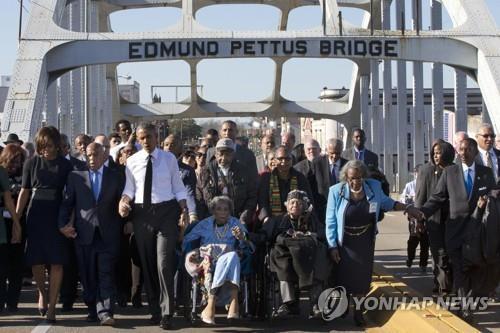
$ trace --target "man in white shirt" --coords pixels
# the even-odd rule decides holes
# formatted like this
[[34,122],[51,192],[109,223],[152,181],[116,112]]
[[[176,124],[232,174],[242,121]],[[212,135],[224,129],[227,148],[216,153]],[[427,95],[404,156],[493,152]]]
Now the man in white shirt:
[[496,136],[494,132],[493,127],[489,124],[482,124],[479,129],[476,135],[476,140],[478,144],[478,148],[479,152],[476,157],[475,161],[477,164],[486,166],[491,168],[493,172],[496,182],[498,182],[500,174],[500,151],[495,148],[494,147],[495,140]]
[[[171,328],[171,320],[174,310],[173,306],[175,263],[175,248],[178,237],[178,223],[185,225],[189,223],[188,209],[186,203],[187,192],[181,179],[176,158],[172,153],[161,150],[157,148],[158,141],[156,127],[151,124],[142,124],[137,127],[136,136],[143,149],[129,158],[126,165],[126,182],[119,208],[120,216],[127,217],[133,206],[134,213],[133,220],[134,232],[141,260],[145,287],[148,298],[152,324],[160,324],[160,327],[166,330]],[[180,223],[179,216],[182,212]]]

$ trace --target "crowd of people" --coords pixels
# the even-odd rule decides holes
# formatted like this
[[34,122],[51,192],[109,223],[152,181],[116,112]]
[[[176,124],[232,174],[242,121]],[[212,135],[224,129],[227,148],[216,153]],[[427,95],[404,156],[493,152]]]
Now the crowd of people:
[[[272,133],[261,137],[261,154],[256,156],[248,147],[248,141],[238,137],[237,123],[225,120],[220,129],[209,129],[199,143],[187,146],[176,135],[169,135],[160,143],[155,125],[141,122],[134,132],[129,121],[120,119],[111,135],[77,135],[72,150],[68,137],[53,127],[41,127],[32,143],[24,143],[14,134],[10,134],[0,155],[0,184],[3,212],[0,223],[0,314],[17,312],[23,278],[29,266],[38,292],[38,310],[48,323],[56,324],[56,303],[62,303],[61,312],[72,311],[81,283],[82,299],[88,310],[87,321],[113,326],[116,305],[142,307],[142,290],[146,295],[151,324],[167,329],[172,328],[172,317],[182,298],[175,293],[174,276],[186,276],[198,280],[203,287],[205,304],[200,320],[209,325],[215,324],[215,305],[226,306],[229,320],[239,319],[239,289],[241,276],[251,265],[256,272],[264,265],[264,255],[269,257],[269,269],[279,286],[280,306],[271,314],[277,318],[299,314],[299,290],[309,291],[312,317],[322,316],[317,301],[322,289],[341,284],[351,296],[365,296],[370,289],[378,223],[388,210],[404,211],[408,215],[410,234],[407,266],[411,266],[416,248],[420,243],[420,267],[426,267],[430,247],[435,283],[434,293],[464,296],[491,294],[499,281],[499,241],[485,263],[472,265],[464,249],[471,219],[481,219],[490,205],[499,204],[494,190],[500,176],[500,150],[494,149],[495,135],[490,125],[481,125],[475,140],[459,132],[454,146],[438,138],[432,145],[428,163],[415,169],[415,180],[407,186],[400,202],[391,199],[389,184],[379,169],[378,156],[365,147],[366,137],[362,128],[351,131],[352,147],[345,149],[342,139],[330,138],[324,148],[312,138],[297,146],[293,132],[282,133],[280,146]],[[354,309],[353,319],[358,326],[365,325],[363,309]],[[469,320],[473,315],[463,308],[460,315]]]

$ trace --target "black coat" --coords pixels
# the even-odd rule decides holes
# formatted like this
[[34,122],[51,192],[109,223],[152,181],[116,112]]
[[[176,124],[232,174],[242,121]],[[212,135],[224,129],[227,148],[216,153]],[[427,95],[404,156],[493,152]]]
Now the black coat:
[[[270,219],[262,228],[267,229],[267,233],[273,245],[270,256],[270,261],[271,271],[276,273],[280,281],[298,282],[300,287],[306,287],[312,285],[315,280],[325,281],[327,277],[330,268],[325,241],[324,230],[324,226],[312,214],[304,218],[303,223],[296,221],[292,221],[288,215],[286,214]],[[305,231],[309,231],[310,235],[293,238],[286,232],[290,229]],[[304,227],[299,228],[299,224]]]
[[[417,178],[415,194],[415,206],[418,208],[422,207],[432,195],[442,174],[443,170],[439,167],[430,162],[421,167],[419,172]],[[442,208],[437,211],[430,217],[427,220],[428,223],[438,223],[436,224],[444,223],[449,214],[449,203],[444,203]]]
[[463,173],[462,165],[454,165],[446,167],[441,176],[430,198],[421,208],[427,218],[431,216],[449,203],[450,212],[446,227],[446,244],[448,249],[456,249],[462,246],[466,230],[466,224],[476,207],[479,196],[487,193],[492,189],[495,183],[491,168],[475,164],[475,176],[471,198],[467,197]]
[[[249,223],[253,217],[256,208],[257,200],[257,194],[256,183],[250,175],[246,166],[241,164],[234,159],[230,166],[227,179],[229,184],[230,189],[228,195],[233,201],[234,207],[234,216],[238,217],[243,223]],[[219,188],[218,164],[215,160],[211,160],[201,171],[196,193],[198,203],[202,206],[198,210],[200,219],[210,216],[208,209],[210,201],[217,196],[223,195]]]
[[[378,157],[376,154],[369,150],[365,148],[364,151],[363,158],[363,162],[370,168],[374,168],[378,169]],[[352,148],[347,149],[342,153],[342,157],[348,160],[352,160],[355,159],[355,152],[354,147],[350,147]]]
[[[234,157],[235,160],[246,167],[248,172],[248,177],[253,181],[257,181],[258,177],[258,172],[257,167],[256,158],[253,152],[247,148],[236,144],[236,149]],[[207,157],[206,159],[207,163],[212,161],[215,157],[215,147],[210,147],[207,152]]]

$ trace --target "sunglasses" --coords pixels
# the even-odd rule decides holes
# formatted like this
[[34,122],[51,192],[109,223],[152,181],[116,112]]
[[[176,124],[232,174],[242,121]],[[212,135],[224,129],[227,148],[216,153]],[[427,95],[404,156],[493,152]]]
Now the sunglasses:
[[487,137],[492,138],[494,139],[496,136],[495,134],[477,134],[480,136],[484,138],[489,138]]
[[278,157],[274,159],[277,159],[275,160],[282,161],[287,161],[291,160],[291,157]]

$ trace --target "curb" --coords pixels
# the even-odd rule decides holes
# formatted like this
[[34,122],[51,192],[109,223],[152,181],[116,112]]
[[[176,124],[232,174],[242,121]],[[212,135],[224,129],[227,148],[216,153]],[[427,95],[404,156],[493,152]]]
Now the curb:
[[[396,311],[382,310],[367,311],[367,317],[379,326],[377,328],[366,330],[370,332],[406,332],[410,333],[433,332],[481,332],[449,311],[438,308],[435,303],[422,309],[414,308],[402,310],[400,306]],[[388,296],[405,296],[409,297],[414,296],[418,297],[422,296],[416,291],[407,286],[404,282],[398,280],[379,264],[375,264],[371,289],[368,295],[377,297]]]

